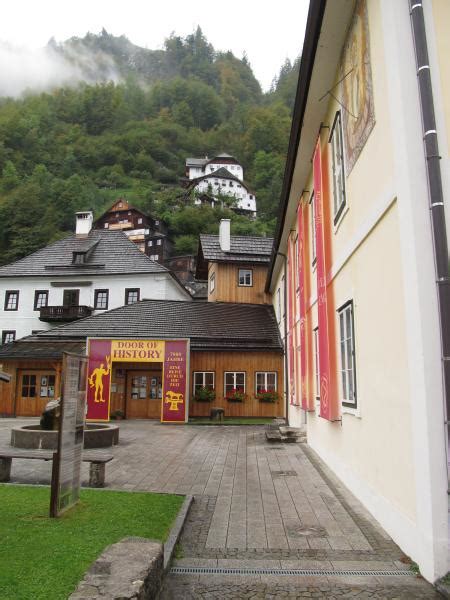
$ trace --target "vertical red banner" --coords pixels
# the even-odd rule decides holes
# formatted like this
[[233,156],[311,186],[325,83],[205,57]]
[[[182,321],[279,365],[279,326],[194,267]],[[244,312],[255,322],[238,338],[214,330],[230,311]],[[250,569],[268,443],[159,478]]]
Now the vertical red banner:
[[322,172],[321,150],[319,137],[316,146],[313,161],[314,193],[315,223],[317,270],[318,325],[320,392],[320,416],[328,420],[333,420],[335,417],[334,413],[335,404],[332,400],[330,372],[330,355],[329,320],[327,301],[327,281],[325,247]]
[[176,340],[174,341],[166,341],[165,346],[164,371],[164,380],[161,422],[186,422],[187,410],[187,382],[189,347],[187,340]]
[[88,341],[88,357],[89,355],[88,370],[87,399],[87,413],[86,417],[88,420],[105,421],[109,421],[110,397],[111,367],[111,340],[97,340],[93,339]]
[[291,405],[295,405],[296,391],[295,386],[294,342],[294,326],[295,320],[294,309],[296,300],[296,296],[294,280],[294,272],[292,242],[291,237],[288,240],[288,265],[287,282],[288,304],[288,327],[287,336],[288,358],[289,384],[289,400]]
[[302,199],[298,206],[297,216],[298,232],[298,268],[299,290],[299,305],[300,327],[300,372],[301,404],[302,409],[308,410],[307,383],[307,367],[306,326],[306,309],[305,286],[305,241],[304,218],[304,209]]

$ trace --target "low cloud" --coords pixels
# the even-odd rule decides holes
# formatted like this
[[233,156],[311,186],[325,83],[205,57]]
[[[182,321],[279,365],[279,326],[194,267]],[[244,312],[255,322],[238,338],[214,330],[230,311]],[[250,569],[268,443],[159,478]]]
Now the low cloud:
[[62,49],[55,44],[50,44],[43,48],[35,49],[13,46],[9,43],[0,41],[0,96],[6,96],[19,97],[25,90],[43,91],[64,85],[76,85],[82,81],[93,83],[103,81],[121,81],[114,61],[110,57],[101,52],[91,53],[79,46],[75,49],[66,46]]

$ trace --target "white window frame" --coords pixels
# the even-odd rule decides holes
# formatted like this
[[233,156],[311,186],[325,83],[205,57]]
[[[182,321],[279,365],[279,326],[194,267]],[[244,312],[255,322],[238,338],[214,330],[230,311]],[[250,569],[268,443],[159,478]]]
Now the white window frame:
[[[239,268],[238,271],[238,286],[241,287],[252,287],[253,285],[253,270],[251,269],[243,268]],[[250,277],[250,282],[246,284],[246,280],[248,274]],[[243,281],[241,284],[241,276]]]
[[[255,372],[255,393],[258,394],[258,375],[263,375],[264,377],[264,384],[263,389],[270,391],[277,392],[278,390],[278,375],[276,371],[259,371]],[[270,375],[274,375],[275,377],[275,381],[274,388],[273,390],[269,390],[267,380],[267,376]]]
[[314,194],[314,190],[311,194],[309,203],[310,209],[310,220],[311,242],[311,260],[312,266],[315,266],[317,261],[316,250],[316,244],[315,221],[315,215]]
[[213,272],[210,277],[209,280],[209,292],[210,294],[214,292],[215,288],[215,272]]
[[[215,371],[194,371],[193,374],[193,395],[195,395],[197,387],[204,388],[207,386],[207,385],[205,381],[205,375],[210,374],[212,375],[213,380],[212,387],[208,387],[207,389],[215,390]],[[200,384],[196,382],[197,376],[199,375],[203,376],[202,377],[202,383]]]
[[319,358],[319,339],[318,337],[319,333],[319,329],[317,326],[313,331],[313,339],[314,349],[313,347],[314,355],[314,394],[316,402],[320,402],[320,376],[319,371],[320,367]]
[[343,214],[346,204],[345,177],[343,142],[343,136],[341,112],[337,110],[334,120],[329,139],[331,146],[331,175],[333,194],[333,211],[334,225],[336,225]]
[[341,400],[342,406],[353,409],[358,409],[357,397],[356,376],[355,345],[353,301],[351,299],[338,309],[339,327],[340,360],[341,384]]
[[238,387],[236,383],[237,375],[243,374],[244,376],[244,380],[243,393],[246,393],[246,372],[244,371],[236,371],[234,372],[224,372],[224,396],[228,395],[227,394],[227,375],[232,375],[233,377],[233,387],[230,389],[240,389],[242,388]]

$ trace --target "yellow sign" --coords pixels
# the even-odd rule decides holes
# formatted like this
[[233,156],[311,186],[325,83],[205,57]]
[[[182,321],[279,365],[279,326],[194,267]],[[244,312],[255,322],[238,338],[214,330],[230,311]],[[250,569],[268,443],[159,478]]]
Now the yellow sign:
[[113,361],[126,362],[164,362],[165,342],[160,340],[112,340],[111,345],[111,357]]
[[169,403],[170,405],[169,410],[172,411],[178,411],[179,407],[178,408],[178,404],[183,404],[184,400],[184,397],[182,393],[176,393],[170,390],[166,392],[165,397],[165,403]]

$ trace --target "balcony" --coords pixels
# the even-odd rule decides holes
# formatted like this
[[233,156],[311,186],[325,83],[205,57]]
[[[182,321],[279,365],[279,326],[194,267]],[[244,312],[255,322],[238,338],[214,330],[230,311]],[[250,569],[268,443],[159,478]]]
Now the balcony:
[[69,322],[90,316],[94,309],[88,306],[81,305],[79,306],[49,306],[40,308],[40,313],[39,320],[46,322]]

